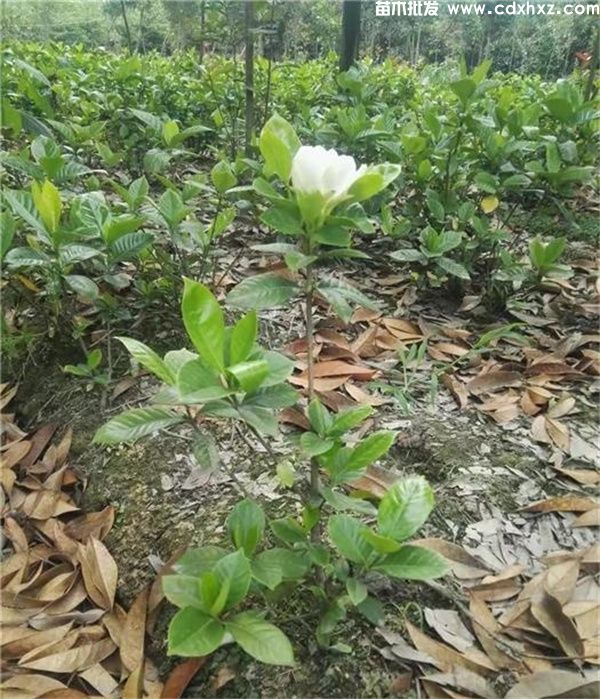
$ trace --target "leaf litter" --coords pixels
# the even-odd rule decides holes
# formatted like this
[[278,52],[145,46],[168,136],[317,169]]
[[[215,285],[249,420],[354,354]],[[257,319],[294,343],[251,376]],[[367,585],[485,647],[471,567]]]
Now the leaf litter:
[[[131,699],[178,698],[204,662],[193,659],[176,667],[163,685],[156,667],[146,653],[146,637],[153,625],[163,598],[159,583],[141,590],[127,612],[117,602],[118,571],[116,563],[103,542],[114,523],[115,510],[109,506],[99,512],[81,513],[77,505],[77,494],[82,485],[78,475],[69,465],[68,454],[72,435],[68,431],[57,445],[50,444],[58,428],[48,424],[29,435],[18,428],[11,413],[3,412],[1,445],[2,509],[5,539],[0,579],[3,591],[0,648],[3,659],[3,673],[0,690],[5,697],[73,699],[91,696]],[[4,385],[0,391],[0,403],[4,412],[16,391]]]

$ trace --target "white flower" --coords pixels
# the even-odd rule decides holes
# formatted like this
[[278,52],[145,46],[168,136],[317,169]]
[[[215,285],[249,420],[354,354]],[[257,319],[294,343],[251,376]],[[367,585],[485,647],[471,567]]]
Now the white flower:
[[296,191],[307,194],[317,192],[327,199],[342,197],[357,179],[363,175],[367,169],[366,165],[361,165],[358,169],[353,157],[344,155],[340,155],[333,149],[328,150],[320,146],[300,146],[293,159],[291,171],[291,179],[292,185]]

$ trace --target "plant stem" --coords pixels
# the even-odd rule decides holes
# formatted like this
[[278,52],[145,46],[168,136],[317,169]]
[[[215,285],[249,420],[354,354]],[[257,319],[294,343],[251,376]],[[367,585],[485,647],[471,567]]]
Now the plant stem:
[[[304,290],[305,294],[306,314],[306,321],[307,365],[308,387],[308,398],[311,402],[314,397],[314,340],[313,336],[314,332],[313,305],[314,297],[314,279],[312,265],[308,265],[306,272]],[[311,459],[310,483],[312,494],[315,498],[319,497],[320,486],[319,477],[319,466],[315,458]]]

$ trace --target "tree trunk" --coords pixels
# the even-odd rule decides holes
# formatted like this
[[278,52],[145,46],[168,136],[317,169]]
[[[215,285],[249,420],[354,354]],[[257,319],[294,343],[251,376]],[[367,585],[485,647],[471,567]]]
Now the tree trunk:
[[200,34],[199,57],[199,63],[202,64],[204,58],[205,48],[205,0],[201,0],[200,9]]
[[248,157],[251,155],[251,146],[254,129],[254,36],[253,32],[254,20],[254,0],[246,0],[245,5],[245,114],[245,152]]
[[125,7],[125,1],[121,0],[120,4],[121,10],[122,15],[125,27],[127,39],[129,53],[132,54],[133,52],[133,47],[132,38],[128,21],[127,14]]
[[361,17],[361,0],[344,0],[342,7],[342,36],[340,56],[340,71],[347,71],[354,64],[358,57]]

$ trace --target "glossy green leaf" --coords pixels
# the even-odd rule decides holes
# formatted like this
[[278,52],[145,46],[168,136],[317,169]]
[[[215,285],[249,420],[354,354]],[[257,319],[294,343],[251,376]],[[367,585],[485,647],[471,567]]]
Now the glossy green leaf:
[[417,580],[426,580],[438,578],[446,574],[450,568],[445,558],[436,552],[419,546],[411,545],[405,545],[398,551],[387,555],[373,566],[375,570],[379,570],[395,578]]
[[229,364],[235,365],[246,360],[250,354],[255,343],[257,332],[257,318],[256,311],[251,311],[239,319],[232,329],[230,337]]
[[251,557],[263,537],[265,526],[265,516],[261,507],[255,502],[248,499],[244,499],[235,506],[227,518],[226,525],[230,536],[236,548],[242,548],[247,557]]
[[221,645],[225,632],[225,627],[222,623],[200,610],[189,607],[180,610],[173,618],[169,626],[168,637],[168,654],[173,655],[197,657],[210,654]]
[[183,417],[169,410],[160,408],[136,408],[125,412],[113,418],[97,430],[93,439],[94,443],[109,444],[116,444],[122,442],[133,442],[140,438],[154,433],[163,428],[171,426],[183,421]]
[[295,665],[293,650],[288,638],[275,626],[267,622],[259,615],[253,612],[243,612],[226,622],[226,627],[236,641],[247,653],[261,662],[268,664],[291,666]]
[[186,277],[184,281],[184,290],[182,302],[182,312],[184,324],[187,332],[198,352],[207,365],[221,373],[224,369],[224,345],[225,327],[223,313],[216,299],[207,287]]
[[259,148],[268,168],[285,182],[289,181],[293,158],[301,144],[293,128],[287,121],[276,113],[267,122],[261,132],[259,140]]
[[299,292],[297,284],[275,273],[267,273],[260,275],[246,278],[235,287],[227,296],[227,303],[238,308],[260,310],[282,306]]
[[353,562],[358,563],[367,568],[376,560],[377,556],[370,544],[363,538],[363,532],[368,528],[358,520],[348,515],[339,514],[330,516],[327,529],[330,537],[333,543],[343,557]]
[[167,384],[171,385],[175,385],[175,376],[171,370],[166,366],[164,362],[153,350],[143,343],[134,339],[120,336],[116,338],[122,343],[137,362],[146,368]]
[[380,533],[397,541],[404,541],[414,534],[424,524],[433,508],[435,501],[433,491],[424,477],[411,477],[396,482],[387,491],[379,504],[378,513],[378,528]]

